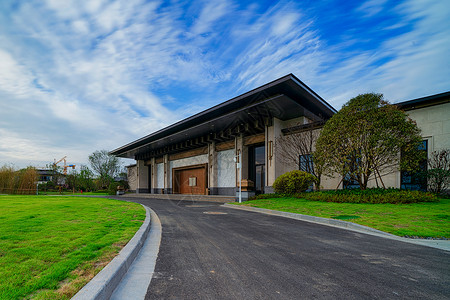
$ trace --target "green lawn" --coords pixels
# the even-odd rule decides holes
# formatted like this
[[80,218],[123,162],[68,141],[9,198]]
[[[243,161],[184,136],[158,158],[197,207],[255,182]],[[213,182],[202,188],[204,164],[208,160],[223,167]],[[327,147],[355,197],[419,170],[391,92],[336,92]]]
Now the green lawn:
[[80,193],[82,192],[76,192],[74,193],[69,191],[65,191],[61,193],[60,192],[48,191],[39,191],[39,195],[99,195],[110,195],[106,192],[86,192]]
[[355,223],[367,226],[399,236],[412,236],[425,237],[450,238],[450,199],[442,199],[438,202],[426,202],[410,204],[364,204],[320,202],[294,198],[276,198],[248,201],[239,205],[243,205],[315,216],[329,218],[342,216],[345,221],[347,216],[356,218],[346,220]]
[[99,198],[44,196],[9,196],[1,195],[0,203],[0,299],[69,299],[110,261],[132,237],[142,224],[145,217],[145,210],[141,205],[108,199]]

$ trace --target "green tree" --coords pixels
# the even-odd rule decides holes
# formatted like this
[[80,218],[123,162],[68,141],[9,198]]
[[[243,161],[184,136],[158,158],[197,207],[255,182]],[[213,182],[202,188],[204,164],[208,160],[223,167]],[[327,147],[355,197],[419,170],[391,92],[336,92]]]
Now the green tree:
[[109,154],[108,150],[99,150],[101,151],[96,151],[89,156],[89,161],[92,169],[97,173],[99,177],[99,181],[102,188],[108,188],[110,183],[118,173],[121,169],[121,165],[119,159],[114,156]]
[[361,189],[366,189],[369,180],[374,179],[384,185],[381,176],[399,170],[415,170],[421,158],[418,148],[422,140],[419,129],[414,121],[409,118],[405,112],[384,100],[382,94],[369,93],[359,95],[346,103],[325,125],[318,139],[314,155],[316,159],[323,161],[324,170],[328,175],[335,174],[340,174],[358,182]]

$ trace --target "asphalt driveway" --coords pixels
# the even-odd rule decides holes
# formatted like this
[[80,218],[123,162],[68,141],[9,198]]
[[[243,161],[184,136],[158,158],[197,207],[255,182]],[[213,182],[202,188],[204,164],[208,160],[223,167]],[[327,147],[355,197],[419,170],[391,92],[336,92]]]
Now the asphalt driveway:
[[273,216],[225,208],[216,203],[142,199],[128,199],[149,206],[158,214],[162,224],[162,239],[154,274],[145,299],[407,299],[450,299],[450,252],[386,239],[336,228]]

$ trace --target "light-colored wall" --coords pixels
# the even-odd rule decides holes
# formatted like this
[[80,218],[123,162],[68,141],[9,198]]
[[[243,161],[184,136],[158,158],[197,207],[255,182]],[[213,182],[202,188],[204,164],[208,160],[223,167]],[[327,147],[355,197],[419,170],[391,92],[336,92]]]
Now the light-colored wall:
[[164,188],[164,163],[160,163],[156,164],[156,174],[155,174],[157,178],[156,180],[156,184],[155,188]]
[[127,167],[127,176],[129,187],[130,190],[135,191],[136,191],[137,187],[137,165],[133,165],[135,166],[131,166]]
[[407,112],[411,119],[415,120],[418,126],[422,131],[422,136],[429,140],[428,145],[430,152],[441,149],[450,148],[450,103],[443,104],[412,110]]
[[217,152],[217,187],[234,187],[236,180],[235,164],[234,160],[235,154],[235,150],[233,149]]
[[[407,111],[410,118],[416,122],[418,127],[421,129],[423,139],[428,141],[428,158],[433,151],[437,151],[443,149],[450,148],[450,103],[446,103]],[[391,187],[400,188],[400,172],[398,171],[383,176],[383,181],[386,187]],[[376,186],[375,180],[371,180],[368,185],[372,188]]]
[[137,163],[137,189],[148,189],[148,168],[143,160],[138,160]]
[[[298,168],[298,166],[292,166],[284,164],[277,153],[276,148],[276,143],[277,139],[283,136],[281,130],[292,126],[306,124],[310,121],[305,117],[300,117],[284,121],[276,118],[273,118],[272,126],[266,127],[266,142],[265,140],[266,148],[266,184],[271,187],[276,178],[284,173]],[[272,157],[273,158],[269,159],[269,146],[272,142]]]

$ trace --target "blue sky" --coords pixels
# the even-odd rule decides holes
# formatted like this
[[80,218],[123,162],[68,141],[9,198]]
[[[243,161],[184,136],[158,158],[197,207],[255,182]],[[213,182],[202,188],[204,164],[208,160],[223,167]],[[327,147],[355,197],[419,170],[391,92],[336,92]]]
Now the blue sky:
[[365,92],[381,92],[392,103],[450,91],[450,1],[432,0],[391,1],[387,0],[352,1],[232,1],[225,0],[193,1],[32,0],[26,1],[2,0],[0,4],[0,165],[11,164],[20,167],[28,165],[41,166],[67,155],[69,163],[86,164],[88,155],[99,149],[111,150],[212,106],[292,72],[338,110],[350,98]]

